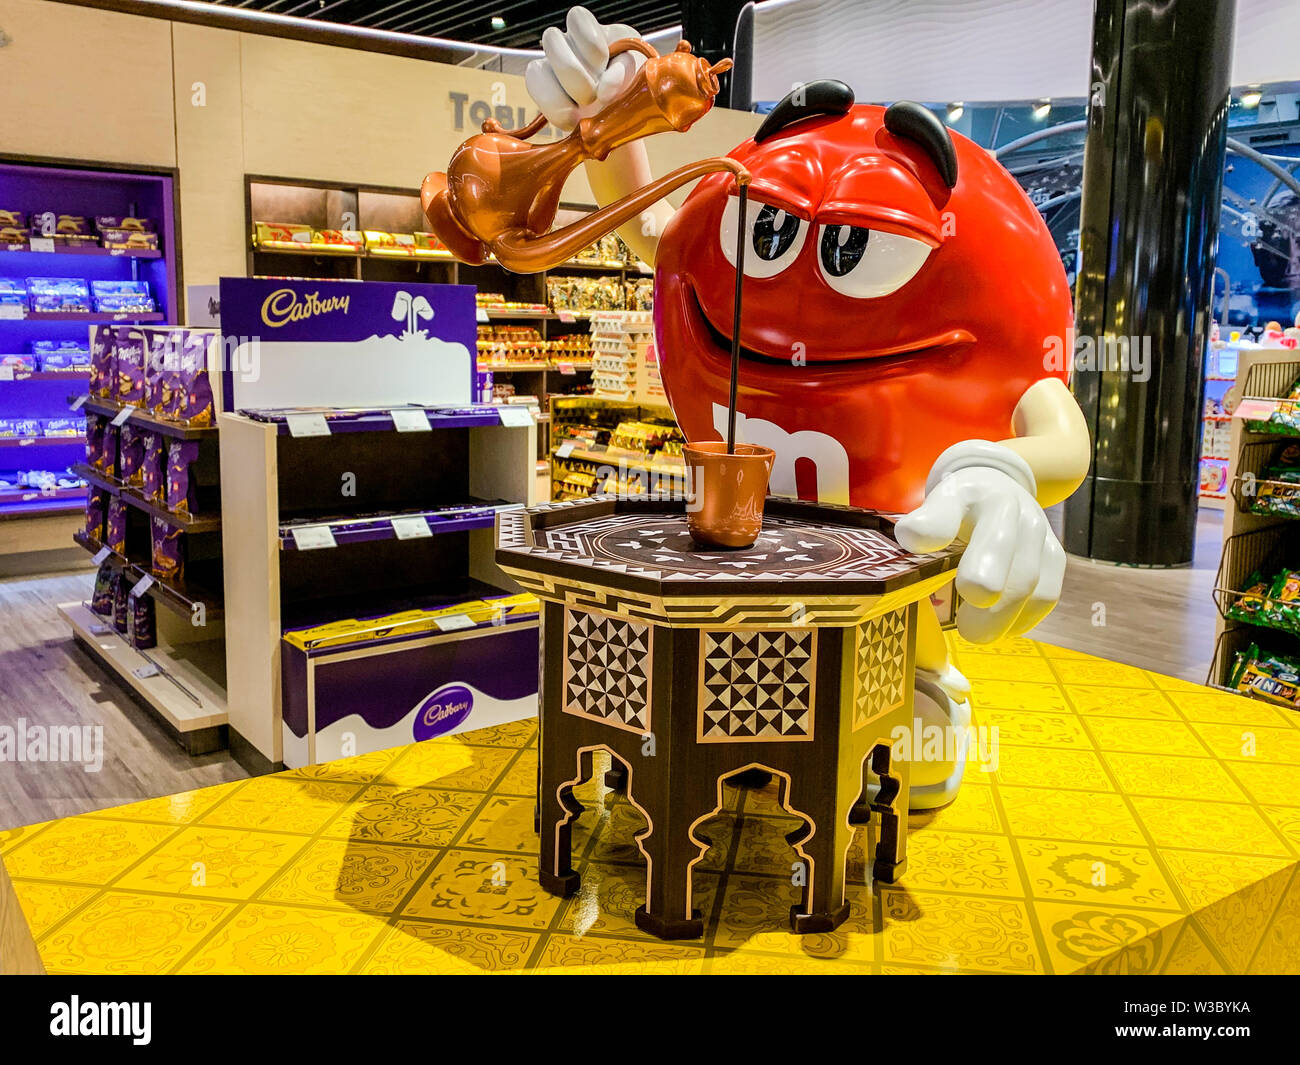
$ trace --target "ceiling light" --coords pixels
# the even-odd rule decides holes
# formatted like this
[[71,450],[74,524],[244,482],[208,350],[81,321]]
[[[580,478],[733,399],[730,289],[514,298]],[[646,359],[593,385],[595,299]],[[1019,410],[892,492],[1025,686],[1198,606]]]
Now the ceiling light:
[[1033,115],[1034,119],[1039,120],[1045,119],[1050,112],[1052,105],[1050,99],[1043,99],[1036,104],[1033,110]]
[[1245,108],[1250,109],[1258,107],[1262,98],[1262,92],[1256,88],[1252,88],[1243,92],[1240,98],[1241,105]]
[[493,30],[498,31],[502,30],[506,28],[506,22],[504,18],[498,15],[499,16],[491,16],[490,23]]
[[959,120],[962,116],[964,112],[964,104],[961,102],[954,102],[949,104],[947,114],[947,119],[949,123],[953,123]]

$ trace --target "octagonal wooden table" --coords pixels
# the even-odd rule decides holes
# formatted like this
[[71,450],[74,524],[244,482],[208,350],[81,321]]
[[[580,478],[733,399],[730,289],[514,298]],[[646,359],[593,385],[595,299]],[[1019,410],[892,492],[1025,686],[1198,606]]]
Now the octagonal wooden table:
[[[638,926],[664,939],[701,936],[703,924],[692,902],[692,870],[710,846],[699,827],[722,808],[723,779],[759,767],[779,778],[780,803],[805,824],[789,837],[796,857],[790,876],[804,890],[790,917],[795,932],[830,931],[849,915],[845,894],[847,856],[855,827],[875,819],[872,876],[892,883],[905,868],[909,773],[907,762],[890,753],[895,727],[911,728],[916,606],[949,580],[958,552],[913,556],[897,546],[889,518],[869,511],[774,498],[767,501],[763,532],[752,550],[702,550],[690,539],[682,501],[594,498],[503,513],[499,518],[497,564],[542,600],[539,793],[540,881],[552,893],[568,896],[579,887],[570,856],[570,827],[581,809],[570,792],[592,774],[592,753],[606,749],[625,774],[629,799],[648,823],[636,841],[647,862],[645,903],[637,912]],[[881,778],[875,798],[867,799],[867,766]]]

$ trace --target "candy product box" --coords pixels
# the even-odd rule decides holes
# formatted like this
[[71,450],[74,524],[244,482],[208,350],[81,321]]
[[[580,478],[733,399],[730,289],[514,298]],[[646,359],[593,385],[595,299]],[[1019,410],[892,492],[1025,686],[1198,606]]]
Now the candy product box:
[[39,312],[91,312],[92,304],[89,287],[85,280],[74,278],[27,277],[27,290],[31,310]]
[[105,229],[100,231],[100,236],[104,247],[109,249],[158,250],[159,246],[157,233],[125,229]]
[[170,581],[179,581],[183,575],[183,529],[153,515],[150,521],[151,547],[151,574],[160,579]]
[[135,406],[141,406],[144,400],[146,355],[145,350],[145,333],[140,327],[120,326],[116,328],[114,344],[114,359],[116,371],[116,392],[114,397],[120,402]]
[[106,515],[104,544],[119,555],[125,555],[126,547],[127,505],[124,501],[111,496],[108,501]]
[[96,216],[94,220],[95,228],[101,231],[108,230],[120,230],[136,232],[155,232],[155,226],[151,219],[139,217],[115,216]]
[[95,311],[105,313],[153,313],[156,307],[147,282],[127,280],[96,280],[91,282],[91,288]]
[[97,325],[90,327],[90,380],[89,391],[93,396],[108,397],[116,394],[116,362],[115,357],[116,327]]
[[28,294],[26,285],[20,278],[0,277],[0,307],[8,306],[26,309],[28,305]]

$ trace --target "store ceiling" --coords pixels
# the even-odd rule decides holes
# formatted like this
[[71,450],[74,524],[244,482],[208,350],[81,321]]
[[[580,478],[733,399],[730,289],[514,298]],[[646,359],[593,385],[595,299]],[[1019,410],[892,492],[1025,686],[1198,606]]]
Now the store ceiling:
[[[318,0],[216,0],[221,6],[254,10],[321,21],[504,47],[537,48],[544,28],[555,25],[562,26],[571,3],[548,4],[502,0]],[[582,0],[602,23],[624,22],[646,35],[681,23],[681,0]],[[503,20],[503,28],[494,28],[493,17]]]

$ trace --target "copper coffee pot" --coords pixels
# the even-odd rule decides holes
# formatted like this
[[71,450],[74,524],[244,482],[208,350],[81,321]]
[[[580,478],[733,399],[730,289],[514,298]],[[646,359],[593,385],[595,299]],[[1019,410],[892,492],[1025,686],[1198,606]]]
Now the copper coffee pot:
[[447,171],[430,173],[422,184],[421,203],[433,231],[459,260],[476,266],[492,255],[508,270],[523,273],[550,270],[633,218],[667,194],[708,173],[730,171],[740,186],[748,185],[749,171],[728,157],[709,158],[688,164],[567,226],[552,231],[563,186],[574,169],[586,160],[604,160],[613,149],[654,133],[687,130],[711,108],[720,86],[716,76],[732,67],[728,58],[714,65],[692,54],[689,42],[681,41],[674,52],[662,57],[644,40],[624,37],[609,46],[611,57],[632,50],[643,52],[647,60],[619,96],[594,117],[583,119],[565,139],[541,146],[526,142],[547,124],[541,115],[523,129],[508,132],[493,118],[454,152]]

